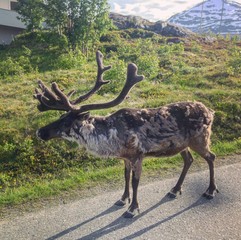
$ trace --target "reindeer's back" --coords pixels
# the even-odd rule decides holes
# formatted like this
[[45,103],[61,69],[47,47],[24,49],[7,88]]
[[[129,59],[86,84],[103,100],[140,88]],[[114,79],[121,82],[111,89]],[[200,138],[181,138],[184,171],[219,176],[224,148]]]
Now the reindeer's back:
[[125,144],[127,148],[137,149],[145,154],[154,155],[171,155],[187,147],[191,139],[198,136],[211,127],[213,120],[214,111],[208,108],[203,104],[199,102],[180,102],[167,105],[160,108],[150,109],[121,109],[111,116],[115,126],[118,130],[119,135],[121,139],[125,139]]
[[170,119],[174,119],[172,121],[176,122],[180,130],[181,128],[191,131],[198,131],[203,127],[207,127],[211,126],[213,121],[214,115],[214,111],[208,108],[203,104],[199,102],[179,102],[177,103],[171,104],[166,106],[166,110],[170,115]]

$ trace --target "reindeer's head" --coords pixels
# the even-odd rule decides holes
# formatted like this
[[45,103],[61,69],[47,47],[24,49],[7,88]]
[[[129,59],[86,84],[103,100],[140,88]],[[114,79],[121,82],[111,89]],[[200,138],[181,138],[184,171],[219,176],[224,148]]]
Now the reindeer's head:
[[80,128],[87,120],[88,122],[89,115],[88,111],[93,110],[108,108],[115,106],[121,103],[125,98],[133,86],[144,78],[143,76],[137,76],[137,67],[135,64],[131,63],[128,65],[126,82],[121,92],[117,98],[111,101],[106,103],[94,104],[90,104],[79,106],[75,106],[78,104],[86,100],[93,94],[97,91],[105,84],[110,81],[104,81],[102,76],[105,71],[111,68],[111,66],[103,66],[103,56],[101,52],[97,50],[96,57],[98,68],[97,79],[95,85],[89,92],[84,95],[80,96],[74,100],[70,100],[70,97],[76,92],[72,90],[69,94],[65,95],[62,90],[61,91],[56,83],[52,83],[51,90],[40,80],[38,83],[40,90],[36,88],[34,97],[39,100],[40,104],[38,106],[39,111],[56,110],[66,111],[67,113],[61,116],[60,119],[44,127],[40,128],[37,132],[37,136],[43,140],[49,140],[53,138],[66,138],[70,136],[70,132],[76,128]]
[[89,117],[89,113],[76,113],[70,112],[61,116],[58,120],[47,125],[37,130],[37,136],[41,139],[46,141],[55,138],[66,138],[70,137],[70,134],[71,130],[75,129],[80,128],[83,124]]

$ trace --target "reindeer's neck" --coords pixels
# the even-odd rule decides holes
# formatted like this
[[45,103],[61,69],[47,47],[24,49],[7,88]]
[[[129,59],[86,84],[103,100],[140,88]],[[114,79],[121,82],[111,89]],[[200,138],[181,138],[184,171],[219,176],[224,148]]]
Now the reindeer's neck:
[[78,144],[84,146],[87,150],[96,155],[101,156],[107,157],[112,156],[117,156],[120,151],[119,146],[122,146],[119,142],[120,140],[117,135],[118,135],[118,131],[114,126],[110,126],[109,120],[105,118],[99,117],[91,118],[82,125],[81,126],[75,125],[70,132],[70,136],[71,140],[75,140]]

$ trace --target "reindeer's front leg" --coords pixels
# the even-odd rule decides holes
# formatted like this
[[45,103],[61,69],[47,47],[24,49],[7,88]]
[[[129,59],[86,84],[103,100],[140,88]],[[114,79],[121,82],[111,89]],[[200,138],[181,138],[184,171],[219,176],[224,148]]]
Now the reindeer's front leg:
[[132,165],[132,180],[133,196],[131,204],[129,207],[129,209],[125,212],[123,216],[126,218],[131,218],[135,216],[137,212],[138,214],[139,212],[139,206],[137,198],[137,194],[139,182],[142,170],[142,158],[137,159],[139,160],[134,161],[136,162]]
[[114,204],[117,206],[122,206],[126,205],[127,200],[130,204],[130,194],[129,190],[130,180],[131,166],[130,161],[126,160],[125,161],[125,170],[124,174],[125,178],[125,187],[124,192],[120,200],[119,200]]

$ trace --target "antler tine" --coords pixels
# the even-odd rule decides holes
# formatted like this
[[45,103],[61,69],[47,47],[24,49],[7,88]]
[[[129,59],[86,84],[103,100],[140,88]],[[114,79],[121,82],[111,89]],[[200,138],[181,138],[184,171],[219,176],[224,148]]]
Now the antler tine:
[[[144,78],[144,76],[142,75],[137,75],[138,68],[134,63],[130,63],[129,65],[128,63],[127,78],[124,88],[123,87],[123,91],[126,87],[128,90],[128,87],[131,88],[137,83],[143,80]],[[130,88],[128,91],[129,92]]]
[[35,90],[34,98],[38,99],[40,103],[37,107],[38,107],[39,111],[46,111],[52,109],[51,105],[52,105],[58,100],[55,94],[40,80],[38,81],[38,85],[40,89],[40,91],[37,87]]
[[[57,100],[56,97],[52,91],[40,80],[39,79],[38,84],[38,85],[41,90],[43,94],[44,92],[44,96],[48,98],[50,100],[55,101]],[[36,94],[40,93],[37,88],[36,90]]]
[[87,93],[86,94],[79,97],[75,100],[70,102],[74,105],[77,104],[86,100],[97,91],[102,87],[102,85],[109,83],[111,81],[107,81],[103,80],[103,73],[111,68],[111,66],[104,66],[103,61],[103,54],[99,51],[97,51],[96,54],[96,60],[98,68],[97,73],[97,78],[94,87]]
[[115,106],[121,103],[125,98],[133,86],[144,79],[144,76],[142,75],[137,75],[138,68],[137,67],[134,63],[130,63],[128,66],[127,73],[127,78],[124,86],[121,92],[117,98],[109,102],[100,104],[90,104],[81,106],[77,111],[77,109],[73,111],[81,112],[85,112],[90,110],[94,110],[108,108]]
[[53,82],[55,83],[52,83],[52,89],[56,95],[57,97],[58,95],[58,100],[56,102],[54,107],[59,110],[70,111],[75,110],[74,106],[71,103],[68,97],[68,95],[72,94],[73,91],[71,91],[67,96],[63,93],[64,92],[60,90],[57,84],[57,83]]
[[112,67],[110,65],[106,66],[103,65],[103,58],[104,58],[103,54],[99,51],[97,51],[96,54],[96,59],[98,68],[98,72],[97,79],[98,79],[102,82],[104,82],[104,84],[110,82],[108,81],[104,81],[102,77],[102,74],[105,73],[103,72],[108,70]]
[[[55,110],[62,110],[67,111],[74,110],[74,108],[69,101],[67,96],[61,91],[56,83],[52,83],[51,87],[52,91],[40,80],[39,79],[38,83],[40,90],[36,88],[34,97],[39,100],[40,104],[37,106],[40,111]],[[72,94],[72,92],[69,93]]]
[[40,103],[37,107],[40,112],[49,110],[49,106],[48,108],[42,101],[42,97],[43,95],[36,87],[35,92],[36,93],[32,96],[40,102]]

